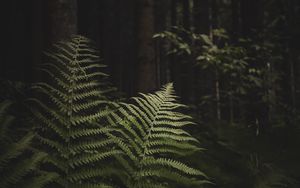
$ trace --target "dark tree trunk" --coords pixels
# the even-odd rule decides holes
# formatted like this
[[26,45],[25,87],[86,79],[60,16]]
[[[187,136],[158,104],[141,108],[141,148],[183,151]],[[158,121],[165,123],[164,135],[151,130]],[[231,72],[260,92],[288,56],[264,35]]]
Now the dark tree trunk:
[[[234,45],[235,44],[239,41],[238,40],[240,33],[240,10],[239,12],[240,6],[240,0],[231,0],[231,34],[231,41]],[[230,93],[228,97],[229,103],[229,121],[232,126],[234,124],[235,114],[235,103],[233,99],[234,98],[232,93]],[[238,115],[242,116],[244,113],[244,108],[242,106],[238,111],[241,113]],[[244,117],[240,118],[243,119],[243,118]],[[233,89],[235,88],[230,88]]]
[[171,0],[171,24],[172,26],[176,26],[178,22],[178,17],[177,10],[178,0]]
[[[83,35],[87,37],[92,39],[99,46],[97,47],[102,47],[103,43],[101,40],[102,32],[101,28],[105,27],[105,25],[103,25],[103,18],[101,17],[104,11],[104,7],[103,3],[107,1],[90,0],[88,1],[78,1],[77,8],[77,26],[78,34]],[[109,18],[110,20],[110,15],[106,15],[108,20]],[[114,0],[109,1],[113,3]]]
[[136,84],[137,87],[136,92],[149,92],[157,89],[158,87],[157,71],[157,67],[155,63],[155,55],[153,39],[152,38],[154,34],[154,0],[139,0],[138,3],[138,33],[137,35],[138,39],[138,58],[137,60],[138,66]]
[[[184,61],[181,63],[182,77],[181,81],[182,83],[182,96],[183,102],[188,103],[195,103],[195,64],[194,59],[197,57],[192,57],[193,53],[182,60]],[[183,17],[183,28],[188,31],[192,30],[191,29],[192,12],[190,4],[190,0],[182,0],[181,3],[182,3]],[[189,43],[192,43],[192,41],[189,41]],[[189,40],[189,38],[185,39]]]
[[232,42],[235,43],[236,43],[238,38],[239,38],[240,28],[240,10],[239,12],[240,6],[240,0],[231,0],[231,10],[232,14],[231,15],[232,21],[231,34]]
[[[43,27],[42,28],[43,24],[42,12],[43,2],[39,0],[31,0],[32,5],[31,3],[32,10],[31,8],[32,26],[32,37],[31,35],[32,41],[32,60],[33,68],[38,67],[42,62],[42,54],[44,42]],[[31,75],[32,75],[32,79],[33,81],[37,80],[41,78],[41,72],[32,70]]]
[[55,42],[69,38],[72,34],[77,34],[77,0],[46,0],[42,3],[44,3],[45,11],[45,23],[44,27],[47,41],[47,45],[51,45],[54,41]]
[[183,14],[183,27],[188,30],[189,30],[191,25],[191,19],[190,14],[191,16],[190,4],[190,0],[182,0]]
[[209,34],[210,30],[210,5],[209,0],[194,0],[194,12],[193,10],[194,16],[194,20],[195,32],[198,33]]
[[[182,91],[181,70],[180,64],[174,54],[173,56],[170,56],[170,65],[171,75],[171,79],[174,83],[175,89],[177,94],[180,96],[182,95]],[[179,24],[179,17],[178,12],[179,0],[171,0],[171,26],[178,26]]]
[[[213,42],[214,43],[218,45],[219,42],[218,39],[213,36],[213,29],[218,29],[219,27],[219,5],[219,1],[217,0],[212,0],[211,5],[211,16],[210,37]],[[214,74],[215,75],[214,82],[215,91],[216,109],[216,116],[217,120],[221,120],[222,116],[221,101],[221,91],[220,78],[220,74],[218,68],[216,68]]]
[[256,0],[248,1],[242,0],[241,3],[241,12],[242,28],[242,32],[243,36],[249,37],[253,37],[253,34],[254,36],[256,32],[260,30],[263,24],[263,9],[261,0]]
[[[167,55],[167,51],[164,47],[165,43],[161,41],[163,40],[155,40],[155,53],[156,55],[155,59],[156,63],[158,66],[158,70],[160,70],[158,80],[160,80],[160,84],[164,84],[168,82],[170,82],[170,77],[169,62],[166,53]],[[165,0],[163,1],[155,1],[155,32],[158,33],[167,30],[168,22],[168,15],[171,1],[169,0]]]
[[7,1],[1,8],[1,21],[2,25],[1,30],[2,33],[1,44],[3,48],[1,49],[2,53],[0,59],[1,64],[0,71],[0,79],[7,79],[16,81],[29,82],[33,80],[32,68],[34,59],[32,55],[36,53],[32,51],[33,45],[34,35],[32,34],[33,24],[31,20],[33,18],[32,14],[33,8],[33,2],[29,0],[30,1]]
[[288,59],[290,71],[289,70],[290,80],[290,95],[292,109],[296,107],[296,83],[297,73],[296,69],[297,53],[296,49],[297,45],[294,41],[295,32],[294,31],[296,28],[296,23],[295,25],[296,19],[295,21],[296,14],[295,7],[296,9],[296,4],[294,0],[290,0],[286,2],[288,3],[287,7],[289,12],[287,13],[288,17],[288,27],[289,31],[288,36],[289,34],[288,47],[288,54],[289,58]]
[[[212,24],[211,17],[211,1],[209,0],[194,0],[194,11],[193,9],[195,32],[198,33],[209,35],[211,31]],[[203,102],[201,97],[208,96],[213,96],[214,94],[214,76],[212,72],[213,71],[206,70],[202,70],[198,67],[197,66],[196,73],[196,85],[197,87],[195,92],[196,100],[197,98],[196,103],[199,104]],[[215,116],[214,110],[215,108],[212,103],[207,103],[204,105],[200,106],[200,115],[205,117],[204,118],[212,119],[216,117]],[[205,115],[203,115],[204,113],[205,111]]]
[[132,1],[119,1],[120,3],[119,7],[120,15],[119,19],[120,27],[118,38],[120,47],[119,66],[118,71],[119,73],[123,72],[121,77],[120,75],[120,86],[122,86],[123,90],[132,96],[134,93],[135,76],[137,69],[135,62],[136,61],[135,57],[137,52],[137,48],[136,29],[137,24],[135,21],[136,11],[137,5]]
[[[255,0],[251,1],[241,1],[241,23],[242,27],[241,32],[242,37],[247,37],[253,40],[253,41],[264,40],[258,36],[261,33],[263,33],[262,28],[263,30],[264,18],[264,9],[262,0]],[[270,102],[257,102],[262,100],[262,94],[258,95],[258,91],[252,91],[249,96],[250,105],[247,106],[248,114],[248,119],[251,121],[256,121],[260,129],[260,132],[264,132],[268,130],[270,125],[269,120],[269,106]],[[269,70],[270,65],[268,65],[266,61],[265,64],[256,61],[252,61],[250,66],[268,69],[268,74],[272,73]],[[268,92],[269,88],[265,87],[262,92],[268,97]]]

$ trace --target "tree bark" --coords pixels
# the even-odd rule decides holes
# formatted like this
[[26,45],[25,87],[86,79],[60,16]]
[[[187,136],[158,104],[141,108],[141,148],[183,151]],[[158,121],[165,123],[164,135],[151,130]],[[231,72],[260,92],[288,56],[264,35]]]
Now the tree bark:
[[263,22],[263,13],[262,4],[261,0],[257,0],[247,1],[241,0],[241,12],[242,28],[242,32],[243,36],[249,37],[253,37],[257,31],[258,31],[262,28]]
[[50,45],[55,42],[69,38],[72,34],[77,34],[77,0],[45,0],[44,3],[45,14],[44,19],[45,17],[45,23],[44,27],[45,31],[46,39],[47,44]]
[[232,42],[235,43],[236,43],[239,37],[240,29],[240,10],[239,12],[240,6],[240,1],[238,0],[231,0],[231,10],[232,14],[231,15],[232,21],[232,25],[231,30],[232,28],[231,34]]
[[[212,25],[211,16],[212,15],[211,8],[211,0],[195,0],[193,1],[194,5],[194,8],[193,13],[194,17],[193,21],[195,29],[195,33],[209,35],[211,30]],[[202,70],[199,68],[197,68],[196,73],[197,78],[196,79],[196,83],[197,87],[195,92],[196,100],[197,98],[196,103],[198,104],[202,103],[201,98],[207,96],[214,96],[215,89],[215,85],[214,81],[215,77],[213,71]],[[211,101],[210,102],[205,104],[206,105],[201,106],[202,112],[200,109],[200,114],[201,116],[204,112],[206,113],[204,117],[206,119],[215,119],[216,115],[215,114],[215,107]]]
[[[170,76],[169,63],[170,65],[169,59],[166,54],[167,54],[167,49],[163,47],[165,43],[160,40],[155,40],[155,44],[156,64],[158,65],[157,69],[160,70],[158,80],[162,81],[161,82],[160,84],[170,82]],[[167,30],[168,23],[169,19],[169,9],[171,5],[171,1],[169,0],[165,0],[163,1],[155,1],[155,33],[158,33]]]
[[[194,103],[195,101],[195,95],[194,91],[195,81],[194,63],[194,58],[190,55],[188,55],[188,56],[184,58],[182,64],[181,62],[182,80],[181,78],[182,86],[182,96],[183,102],[188,103]],[[183,28],[188,31],[192,30],[191,29],[191,14],[190,1],[188,0],[182,0],[181,3],[182,3],[183,17]],[[188,36],[185,40],[189,40]],[[193,41],[187,41],[190,43]]]
[[153,40],[152,38],[154,34],[154,14],[153,10],[154,8],[154,4],[153,0],[138,0],[138,56],[137,60],[138,66],[138,76],[136,80],[137,82],[137,87],[136,92],[149,92],[157,89],[158,84],[157,73],[157,67],[155,63],[155,53]]
[[194,21],[195,31],[196,33],[209,34],[210,30],[210,5],[209,0],[194,0],[194,12],[193,10],[194,16]]

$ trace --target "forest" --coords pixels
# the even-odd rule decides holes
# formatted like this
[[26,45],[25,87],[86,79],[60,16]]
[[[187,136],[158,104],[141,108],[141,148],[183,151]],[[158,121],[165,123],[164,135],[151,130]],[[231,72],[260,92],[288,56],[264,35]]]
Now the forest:
[[0,188],[300,188],[300,110],[300,25],[300,0],[28,0],[24,1],[10,0],[2,2],[0,14],[2,26],[0,68]]

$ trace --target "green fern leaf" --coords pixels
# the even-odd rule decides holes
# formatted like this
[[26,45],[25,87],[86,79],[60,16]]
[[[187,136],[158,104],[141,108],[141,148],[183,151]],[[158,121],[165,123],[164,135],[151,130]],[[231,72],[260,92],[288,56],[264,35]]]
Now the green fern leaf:
[[172,187],[176,184],[191,186],[200,186],[208,182],[207,177],[204,173],[196,169],[192,168],[181,162],[176,160],[175,157],[184,156],[192,152],[204,150],[197,146],[198,140],[191,136],[188,132],[183,129],[185,126],[195,124],[191,121],[191,117],[176,111],[179,108],[187,106],[177,103],[172,84],[167,84],[162,90],[152,94],[141,94],[141,97],[137,97],[133,98],[134,104],[119,103],[115,106],[119,109],[115,112],[110,114],[109,121],[117,129],[109,133],[109,137],[119,140],[116,143],[123,152],[123,155],[116,157],[118,161],[123,167],[129,179],[123,182],[124,185],[131,188],[152,187]]
[[22,134],[20,138],[18,137],[14,138],[17,132],[18,132],[18,128],[13,127],[14,119],[16,119],[12,116],[7,114],[6,110],[9,108],[12,103],[8,101],[0,102],[0,149],[1,147],[0,156],[0,173],[1,175],[0,188],[18,187],[23,188],[27,187],[36,188],[41,188],[50,182],[53,181],[56,176],[56,174],[43,173],[39,170],[39,166],[44,160],[47,155],[46,153],[38,152],[32,149],[31,143],[35,135],[30,131],[26,135]]
[[[36,107],[32,109],[36,120],[37,137],[43,147],[44,151],[50,153],[46,161],[53,166],[53,171],[59,174],[56,183],[62,187],[111,187],[104,183],[110,181],[106,174],[96,173],[103,171],[104,168],[113,171],[106,164],[113,157],[121,152],[116,149],[111,149],[115,144],[115,140],[106,135],[115,129],[102,125],[99,127],[98,122],[105,122],[105,117],[112,112],[109,107],[110,103],[107,99],[106,94],[113,91],[113,88],[108,87],[106,81],[107,74],[98,70],[106,66],[99,64],[100,59],[97,51],[93,46],[90,40],[81,36],[73,36],[69,41],[59,42],[53,46],[53,51],[44,53],[51,62],[42,66],[41,70],[46,73],[49,77],[50,82],[44,83],[38,83],[32,87],[41,97],[37,98],[33,98],[29,100]],[[94,169],[93,175],[84,169]],[[103,177],[104,178],[95,177],[96,174]]]

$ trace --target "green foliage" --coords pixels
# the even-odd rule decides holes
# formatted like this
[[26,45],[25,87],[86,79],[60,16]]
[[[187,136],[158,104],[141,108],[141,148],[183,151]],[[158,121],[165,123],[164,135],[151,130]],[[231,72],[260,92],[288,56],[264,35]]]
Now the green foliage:
[[[273,52],[278,51],[278,46],[274,45],[269,40],[270,37],[259,36],[260,43],[256,42],[252,39],[237,39],[234,43],[224,29],[216,29],[211,31],[209,35],[196,33],[177,27],[173,27],[171,31],[166,31],[157,34],[153,37],[165,39],[169,44],[169,54],[180,58],[180,61],[190,63],[196,65],[206,74],[210,75],[210,80],[206,82],[209,86],[214,88],[210,93],[200,96],[201,100],[197,105],[199,109],[204,108],[207,104],[215,106],[217,113],[218,119],[225,118],[220,115],[223,108],[229,108],[228,113],[225,113],[232,124],[236,115],[234,111],[241,108],[244,109],[241,115],[246,117],[242,117],[238,120],[243,120],[251,117],[255,122],[255,118],[262,119],[259,114],[254,114],[248,115],[247,108],[253,104],[260,107],[258,111],[262,109],[270,109],[270,114],[273,113],[275,107],[278,108],[278,101],[277,94],[280,90],[277,83],[281,80],[280,75],[274,68],[281,59],[279,55],[274,56]],[[270,115],[268,118],[272,121],[275,116]],[[206,109],[200,113],[204,114]],[[203,87],[203,82],[200,86],[198,87]]]
[[118,104],[109,101],[105,96],[111,89],[106,86],[105,81],[98,82],[98,78],[104,78],[108,76],[95,69],[104,66],[97,63],[99,59],[89,40],[80,36],[75,36],[69,41],[55,45],[55,52],[45,54],[55,61],[45,65],[40,69],[50,76],[50,81],[46,83],[37,83],[32,87],[41,94],[39,99],[35,98],[29,99],[37,107],[33,110],[36,120],[37,139],[41,142],[41,147],[50,155],[46,158],[47,164],[45,168],[49,171],[54,171],[59,174],[54,186],[59,187],[111,187],[118,185],[130,188],[173,187],[179,184],[192,187],[208,183],[204,173],[180,162],[179,158],[202,149],[196,145],[198,141],[182,128],[187,125],[192,124],[191,117],[175,111],[177,108],[185,106],[176,102],[172,84],[165,85],[164,89],[153,94],[142,94],[143,97],[134,98],[135,104],[122,103]]
[[[177,33],[169,31],[163,31],[165,32],[158,33],[153,36],[154,39],[159,38],[168,40],[174,47],[168,52],[169,55],[174,54],[179,55],[186,54],[190,55],[192,54],[192,50],[190,45],[186,40],[185,42],[184,38],[177,34]],[[185,31],[187,30],[181,29],[179,30],[181,31]],[[176,30],[180,28],[174,27]]]
[[[220,78],[228,80],[227,84],[223,83],[222,93],[228,96],[233,96],[244,95],[248,93],[251,88],[262,86],[261,71],[253,66],[250,65],[246,51],[246,50],[243,46],[230,45],[228,39],[229,37],[223,29],[214,30],[213,35],[213,39],[206,35],[201,34],[199,38],[202,42],[202,50],[201,54],[196,59],[199,66],[204,69],[211,68],[218,73]],[[224,43],[221,45],[217,43]]]
[[272,188],[277,187],[275,188],[286,187],[295,187],[296,182],[293,178],[288,177],[274,166],[274,165],[270,163],[266,163],[262,161],[258,154],[255,153],[250,155],[249,159],[246,164],[248,165],[249,178],[251,178],[253,182],[253,187],[258,188]]
[[17,81],[4,80],[0,79],[0,100],[9,100],[15,101],[13,102],[22,100],[26,97],[24,96],[27,86],[25,83]]
[[191,121],[191,117],[178,112],[177,109],[185,106],[176,102],[176,98],[172,84],[167,84],[162,90],[152,94],[141,94],[142,96],[133,98],[135,104],[130,104],[122,103],[118,105],[118,111],[114,112],[110,117],[110,123],[115,127],[119,128],[111,134],[110,137],[118,140],[117,145],[123,150],[123,155],[118,156],[117,159],[123,167],[122,172],[125,175],[122,180],[126,187],[133,188],[143,188],[174,187],[178,185],[186,187],[193,187],[208,183],[204,173],[188,166],[177,159],[181,156],[186,156],[187,154],[203,150],[197,146],[198,141],[183,129],[185,126],[195,124]]
[[[246,127],[228,126],[223,124],[218,126],[214,125],[209,125],[197,135],[203,146],[210,148],[196,159],[192,159],[194,163],[199,164],[206,174],[214,178],[214,183],[217,185],[211,187],[234,188],[244,187],[247,188],[282,188],[284,187],[295,188],[299,187],[299,161],[298,159],[300,152],[297,151],[297,145],[294,144],[299,142],[299,134],[295,130],[291,130],[280,128],[269,135],[262,135],[256,136],[256,130],[251,127]],[[288,138],[284,135],[289,135],[289,138]]]
[[262,87],[262,71],[250,65],[246,47],[230,44],[228,35],[224,29],[214,29],[211,35],[193,33],[181,28],[175,27],[173,32],[165,31],[154,36],[154,38],[158,38],[167,39],[173,46],[169,53],[177,55],[185,55],[192,56],[192,63],[196,64],[202,69],[210,71],[214,74],[218,72],[219,77],[230,81],[223,86],[221,93],[227,95],[244,95],[249,92],[246,91],[254,87]]
[[[49,83],[36,83],[33,88],[43,96],[38,99],[34,98],[30,100],[38,105],[33,112],[37,120],[37,137],[44,146],[49,155],[47,161],[56,167],[49,168],[59,173],[60,177],[57,179],[56,183],[63,187],[109,187],[110,182],[105,177],[110,173],[111,169],[107,163],[111,157],[121,152],[110,147],[114,141],[103,134],[112,131],[103,125],[105,122],[102,118],[110,113],[108,100],[105,96],[111,89],[107,88],[104,80],[107,75],[96,70],[100,68],[105,66],[99,63],[99,58],[95,49],[89,39],[81,36],[74,36],[71,40],[54,45],[55,49],[53,52],[45,54],[53,61],[45,65],[41,70],[48,74],[51,79]],[[102,78],[102,82],[97,81]]]
[[22,188],[39,188],[43,187],[54,179],[57,176],[54,174],[46,173],[39,170],[39,166],[43,161],[47,155],[46,153],[40,152],[32,148],[31,143],[34,137],[34,133],[31,131],[27,133],[23,133],[20,131],[20,127],[15,128],[14,125],[15,117],[7,113],[8,108],[11,106],[11,102],[5,101],[0,103],[0,167],[1,180],[0,185],[1,188],[19,187]]

